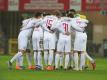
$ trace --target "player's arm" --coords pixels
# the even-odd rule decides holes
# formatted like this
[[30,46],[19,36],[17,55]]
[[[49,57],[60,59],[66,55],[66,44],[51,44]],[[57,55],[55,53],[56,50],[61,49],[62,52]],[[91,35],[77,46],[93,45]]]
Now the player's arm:
[[77,24],[75,19],[73,19],[70,23],[72,28],[70,29],[73,29],[77,31],[82,32],[86,29],[84,28],[79,27],[79,25]]
[[44,31],[49,31],[47,32],[51,31],[46,27],[46,22],[44,20],[41,22],[41,26]]
[[52,26],[51,29],[53,31],[57,31],[61,33],[65,34],[65,30],[64,32],[63,28],[59,27],[61,26],[60,21],[55,21]]

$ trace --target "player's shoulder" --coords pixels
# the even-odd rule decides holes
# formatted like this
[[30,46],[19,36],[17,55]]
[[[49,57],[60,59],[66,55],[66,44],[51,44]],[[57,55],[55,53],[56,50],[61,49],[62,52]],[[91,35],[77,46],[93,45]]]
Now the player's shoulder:
[[72,19],[73,18],[65,17],[61,17],[60,21],[71,21]]
[[59,19],[55,16],[53,15],[49,15],[45,17],[47,18],[54,19]]
[[75,21],[79,21],[87,23],[90,22],[86,19],[82,18],[78,16],[78,17],[73,18],[72,20]]
[[27,19],[22,20],[22,23],[26,23],[31,19],[29,18]]

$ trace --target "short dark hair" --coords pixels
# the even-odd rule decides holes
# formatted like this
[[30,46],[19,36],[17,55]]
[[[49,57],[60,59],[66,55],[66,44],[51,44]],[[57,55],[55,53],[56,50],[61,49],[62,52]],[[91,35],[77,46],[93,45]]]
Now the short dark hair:
[[76,13],[76,10],[75,9],[71,9],[68,11]]
[[74,18],[74,15],[71,13],[69,13],[68,12],[67,17]]
[[62,16],[66,16],[67,15],[66,11],[62,11],[64,12],[61,12]]
[[41,16],[42,13],[38,12],[36,12],[34,16],[37,17]]

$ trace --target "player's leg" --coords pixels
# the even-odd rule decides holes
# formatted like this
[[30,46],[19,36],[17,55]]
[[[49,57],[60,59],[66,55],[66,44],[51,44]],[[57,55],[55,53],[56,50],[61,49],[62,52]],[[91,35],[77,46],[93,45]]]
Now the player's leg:
[[17,58],[16,61],[16,69],[20,66],[19,62],[19,58]]
[[36,67],[37,63],[37,50],[33,50],[34,52],[34,64]]
[[[22,32],[24,33],[21,35],[22,38],[20,38],[20,35],[18,40],[20,41],[20,44],[19,44],[21,46],[22,44],[24,44],[22,47],[18,47],[23,50],[23,49],[26,50],[26,52],[28,56],[30,54],[30,47],[32,47],[30,46],[30,40],[29,39],[31,36],[32,29],[23,30]],[[21,68],[23,68],[23,69],[26,68],[23,66],[23,56],[22,56],[19,58],[19,61],[20,61],[20,66],[21,66]],[[22,38],[23,38],[23,39]],[[20,40],[21,39],[21,40]],[[31,57],[31,56],[30,57]]]
[[54,54],[55,48],[55,39],[53,34],[52,33],[49,37],[49,51],[48,64],[47,70],[53,70],[54,68],[52,65],[54,58],[53,60],[55,53]]
[[87,52],[85,52],[85,55],[87,59],[91,62],[94,62],[94,59],[93,59],[89,56]]
[[[57,45],[57,51],[55,55],[55,69],[58,69],[59,68],[58,65],[60,57],[61,53],[60,55],[61,51],[60,53],[61,49],[60,51],[60,40],[59,38]],[[61,44],[61,46],[62,46],[62,45]]]
[[65,64],[64,69],[67,70],[68,69],[69,59],[69,53],[65,53]]
[[32,64],[32,55],[30,49],[27,49],[26,52],[26,57],[28,64],[28,69],[34,69],[34,66]]
[[[12,63],[17,59],[20,57],[24,56],[23,55],[21,51],[20,51],[15,55],[14,55],[12,59],[9,60],[8,64],[8,68],[11,69],[12,69]],[[20,63],[20,62],[19,61],[19,63]]]
[[37,58],[37,62],[36,69],[37,69],[41,70],[42,68],[42,58],[41,53],[42,55],[42,50],[40,42],[40,37],[38,37],[37,40],[37,51],[38,49]]
[[60,54],[60,60],[59,65],[62,70],[63,66],[63,65],[64,53]]
[[80,63],[79,70],[83,70],[85,66],[85,55],[84,51],[81,51],[80,56]]
[[70,55],[69,53],[70,57],[69,68],[69,69],[73,69],[74,67],[74,60],[73,51],[71,51]]
[[80,50],[81,51],[80,56],[80,68],[78,69],[83,70],[85,66],[85,54],[87,41],[87,37],[86,33],[81,33],[80,43],[81,42],[79,45],[81,45]]
[[85,52],[85,56],[91,63],[93,70],[95,70],[96,66],[95,60],[90,57],[87,52]]
[[22,35],[27,31],[22,31],[19,33],[18,40],[18,49],[19,49],[17,54],[13,56],[13,57],[10,61],[9,59],[8,65],[11,70],[12,66],[12,63],[17,59],[19,59],[19,64],[21,62],[23,54],[23,51],[25,51],[25,49],[27,46],[27,41],[28,43],[27,37],[27,33],[26,35]]
[[38,36],[37,42],[38,50],[38,57],[37,55],[38,65],[40,70],[43,69],[42,59],[42,55],[43,45],[43,34],[41,34],[39,38]]
[[41,59],[42,61],[41,51],[38,51],[38,55],[37,58],[39,67],[40,65],[41,67]]
[[49,47],[49,40],[46,38],[45,37],[47,35],[44,35],[44,61],[46,67],[48,64],[48,59]]
[[70,55],[71,51],[70,53],[71,49],[71,42],[69,38],[65,40],[64,49],[65,47],[65,64],[64,69],[67,70],[68,69],[68,65],[70,60]]
[[78,63],[79,65],[78,59],[79,61],[78,55],[78,51],[74,51],[74,70],[78,70],[77,71],[79,70]]
[[53,35],[52,33],[49,39],[49,56],[48,61],[48,65],[49,65],[53,66],[52,65],[54,58],[53,60],[55,53],[54,54],[55,48],[56,42],[54,33]]
[[59,38],[57,45],[57,52],[55,56],[55,69],[57,69],[59,68],[58,65],[60,59],[60,66],[63,67],[63,59],[64,53],[63,55],[64,49],[64,44],[63,40]]
[[57,52],[55,56],[55,69],[57,70],[58,69],[58,65],[60,56],[60,52]]
[[49,49],[49,54],[48,61],[48,65],[50,65],[51,66],[53,62],[54,54],[54,50],[52,48],[50,51]]
[[34,64],[36,67],[37,63],[37,52],[38,54],[37,47],[37,39],[35,35],[36,35],[35,30],[32,35],[32,43],[34,55]]

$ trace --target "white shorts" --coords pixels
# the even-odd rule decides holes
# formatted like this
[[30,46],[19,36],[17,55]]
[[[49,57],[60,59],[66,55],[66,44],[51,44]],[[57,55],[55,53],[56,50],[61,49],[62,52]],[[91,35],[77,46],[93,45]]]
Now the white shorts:
[[57,47],[57,51],[60,52],[70,52],[71,50],[71,39],[66,39],[68,38],[63,39],[65,38],[61,38],[58,40]]
[[76,34],[74,44],[74,50],[79,51],[86,51],[87,38],[87,34],[86,33],[82,33],[82,32],[78,34]]
[[45,31],[44,34],[44,50],[55,49],[56,42],[55,33],[50,33]]
[[32,49],[32,44],[31,37],[28,41],[27,45],[27,49]]
[[43,33],[41,33],[37,31],[33,31],[32,40],[33,50],[43,50]]
[[23,30],[19,33],[18,38],[18,49],[25,50],[27,49],[29,39],[31,38],[33,28],[32,30],[32,28],[30,29]]

